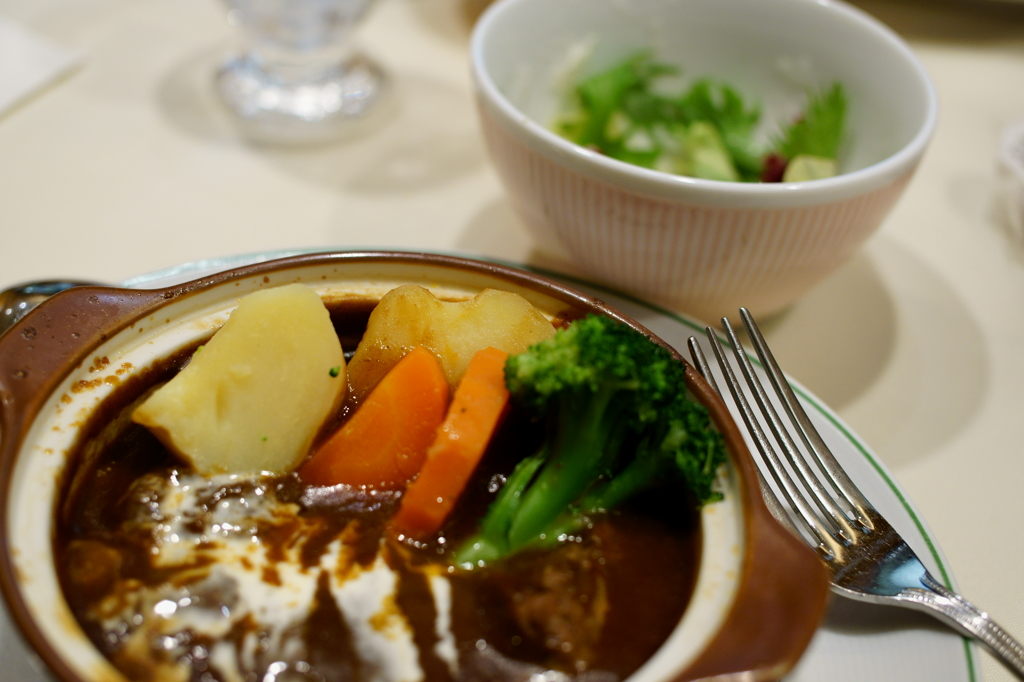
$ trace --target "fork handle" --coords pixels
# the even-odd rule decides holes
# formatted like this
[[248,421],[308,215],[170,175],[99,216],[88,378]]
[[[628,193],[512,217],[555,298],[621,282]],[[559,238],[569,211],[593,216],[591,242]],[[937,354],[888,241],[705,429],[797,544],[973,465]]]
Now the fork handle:
[[931,613],[968,636],[980,642],[994,655],[1019,679],[1024,680],[1024,646],[990,618],[988,614],[938,582],[926,572],[922,580],[927,589],[906,589],[897,597],[908,605]]

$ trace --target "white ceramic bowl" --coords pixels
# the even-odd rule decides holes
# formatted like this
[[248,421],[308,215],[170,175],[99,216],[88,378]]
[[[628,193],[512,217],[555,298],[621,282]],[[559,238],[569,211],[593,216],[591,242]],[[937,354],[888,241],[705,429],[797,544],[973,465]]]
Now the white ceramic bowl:
[[[486,11],[474,30],[471,48],[472,71],[485,140],[514,207],[542,242],[555,239],[590,277],[706,319],[733,313],[742,304],[763,315],[783,308],[851,256],[882,221],[910,179],[931,137],[937,114],[937,98],[926,72],[906,44],[893,32],[857,8],[829,0],[500,0]],[[762,184],[720,182],[672,175],[626,164],[570,143],[548,129],[570,87],[581,77],[608,67],[643,49],[661,61],[681,66],[690,77],[708,76],[729,83],[763,107],[763,123],[787,121],[800,112],[808,89],[840,80],[849,95],[848,138],[840,157],[840,176],[814,182]]]

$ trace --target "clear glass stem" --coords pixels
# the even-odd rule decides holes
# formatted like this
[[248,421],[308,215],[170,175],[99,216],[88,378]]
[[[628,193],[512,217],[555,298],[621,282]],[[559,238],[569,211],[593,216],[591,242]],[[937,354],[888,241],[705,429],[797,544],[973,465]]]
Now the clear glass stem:
[[352,27],[364,14],[371,0],[229,0],[229,21],[240,29],[243,36],[243,52],[226,61],[217,74],[217,89],[229,108],[239,117],[249,133],[268,141],[303,142],[320,141],[343,134],[346,121],[364,116],[384,90],[386,80],[381,70],[367,58],[350,52],[347,40]]

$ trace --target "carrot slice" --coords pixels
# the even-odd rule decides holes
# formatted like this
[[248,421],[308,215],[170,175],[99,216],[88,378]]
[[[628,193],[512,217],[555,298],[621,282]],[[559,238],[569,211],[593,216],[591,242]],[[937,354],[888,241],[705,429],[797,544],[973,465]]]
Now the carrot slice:
[[440,529],[482,457],[505,411],[509,396],[505,383],[504,368],[508,354],[494,348],[487,348],[476,353],[471,360],[463,377],[457,387],[446,417],[427,453],[426,459],[418,476],[403,493],[399,510],[391,521],[391,533],[419,539],[425,538]]
[[342,484],[381,489],[399,489],[418,473],[437,430],[444,418],[448,400],[448,382],[438,361],[430,351],[418,346],[404,356],[383,378],[343,426],[331,436],[298,471],[300,478],[313,485],[326,486]]

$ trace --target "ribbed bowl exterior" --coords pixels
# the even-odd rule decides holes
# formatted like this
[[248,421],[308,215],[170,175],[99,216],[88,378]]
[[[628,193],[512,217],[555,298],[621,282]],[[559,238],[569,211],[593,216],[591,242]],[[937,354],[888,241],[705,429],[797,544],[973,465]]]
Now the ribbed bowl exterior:
[[887,184],[849,198],[814,205],[776,208],[739,208],[707,206],[646,196],[581,174],[534,151],[503,127],[483,101],[478,107],[486,145],[515,210],[542,243],[555,238],[587,276],[666,307],[710,321],[725,315],[734,316],[740,305],[763,317],[786,307],[849,258],[878,227],[908,183],[917,165]]

